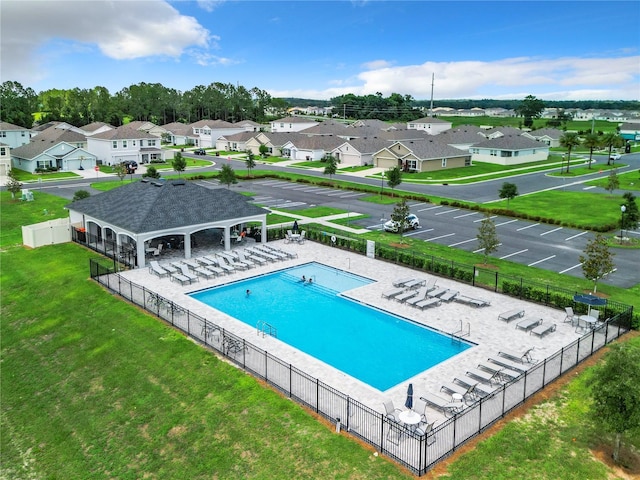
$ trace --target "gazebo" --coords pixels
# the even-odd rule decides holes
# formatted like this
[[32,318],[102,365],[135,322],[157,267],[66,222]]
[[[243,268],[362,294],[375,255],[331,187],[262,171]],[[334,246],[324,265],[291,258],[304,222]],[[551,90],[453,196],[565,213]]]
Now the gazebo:
[[179,247],[183,249],[185,258],[191,258],[192,236],[196,233],[211,229],[220,229],[225,250],[230,250],[232,233],[244,231],[247,223],[260,224],[260,240],[266,242],[266,225],[267,209],[253,205],[248,197],[224,188],[207,188],[192,182],[183,180],[164,181],[143,179],[112,190],[74,202],[66,206],[69,211],[72,226],[97,242],[112,241],[117,245],[118,252],[129,251],[134,254],[138,268],[146,265],[145,256],[152,250],[156,249],[160,238],[179,238]]

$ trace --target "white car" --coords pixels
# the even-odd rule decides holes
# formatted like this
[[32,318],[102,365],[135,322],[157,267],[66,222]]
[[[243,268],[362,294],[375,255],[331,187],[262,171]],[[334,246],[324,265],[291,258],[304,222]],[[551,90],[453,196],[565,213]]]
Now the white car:
[[[409,214],[406,218],[406,229],[415,229],[419,228],[419,221],[418,217],[414,214]],[[390,232],[396,233],[399,231],[400,227],[399,223],[393,220],[388,220],[390,221],[385,222],[383,226],[385,231]]]
[[622,156],[618,153],[612,153],[610,157],[610,160],[615,161],[619,160],[621,157]]

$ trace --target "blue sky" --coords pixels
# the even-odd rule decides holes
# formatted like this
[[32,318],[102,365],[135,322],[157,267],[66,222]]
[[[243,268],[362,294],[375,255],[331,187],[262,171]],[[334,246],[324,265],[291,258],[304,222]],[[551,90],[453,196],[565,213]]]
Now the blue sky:
[[233,0],[172,1],[154,0],[58,0],[54,1],[4,0],[0,3],[1,17],[0,80],[15,80],[37,92],[53,88],[106,86],[111,93],[138,82],[158,83],[183,91],[214,82],[232,83],[268,91],[272,96],[326,99],[349,92],[357,95],[398,93],[420,99],[430,99],[432,73],[435,77],[434,99],[473,98],[518,99],[530,94],[549,100],[611,99],[640,100],[640,4],[636,1],[495,1],[255,1]]

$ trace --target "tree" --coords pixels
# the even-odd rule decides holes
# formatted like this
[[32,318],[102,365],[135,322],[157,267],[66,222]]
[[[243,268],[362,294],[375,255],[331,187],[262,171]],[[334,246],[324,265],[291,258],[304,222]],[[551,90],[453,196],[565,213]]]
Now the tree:
[[73,202],[84,199],[90,197],[90,193],[88,191],[84,190],[79,190],[74,193],[74,195],[71,202]]
[[269,147],[266,146],[268,145],[261,144],[259,147],[259,152],[262,158],[266,158],[269,152]]
[[519,193],[516,185],[512,183],[504,182],[499,192],[499,198],[504,199],[505,197],[508,201],[508,206],[509,208],[509,203],[511,199],[515,198]]
[[497,250],[500,243],[497,235],[495,223],[493,221],[489,212],[485,212],[485,218],[481,221],[477,237],[479,247],[483,250],[484,260],[484,264],[486,265],[490,254]]
[[337,171],[337,167],[338,161],[334,156],[329,154],[325,157],[324,161],[326,162],[326,165],[323,172],[326,176],[328,174],[331,178]]
[[121,162],[114,166],[114,171],[121,181],[123,181],[127,174],[127,169],[125,165]]
[[245,159],[245,164],[247,168],[249,176],[251,176],[251,172],[254,167],[255,169],[256,163],[254,159],[254,155],[253,152],[249,149],[248,148],[245,152],[247,156],[246,161]]
[[624,200],[625,212],[621,216],[621,229],[626,230],[636,230],[638,227],[638,223],[640,220],[640,216],[638,206],[636,202],[636,197],[630,192],[626,192],[623,196]]
[[607,165],[611,164],[612,149],[615,147],[617,148],[623,146],[624,142],[623,138],[615,132],[608,132],[601,137],[602,145],[608,147]]
[[566,173],[569,173],[570,161],[571,153],[572,149],[580,144],[580,140],[575,132],[567,132],[561,136],[559,140],[561,146],[567,149],[567,166]]
[[583,141],[583,145],[588,148],[590,153],[589,156],[589,164],[588,168],[591,169],[593,150],[597,148],[601,145],[601,138],[597,134],[593,133],[589,133],[584,137]]
[[588,382],[591,391],[592,403],[590,408],[592,417],[604,430],[614,434],[613,461],[618,462],[623,433],[640,429],[640,347],[630,342],[613,345],[600,364],[596,365],[593,369],[593,373]]
[[[402,173],[399,166],[394,167],[389,169],[385,172],[386,179],[387,177],[387,182],[388,186],[392,189],[392,193],[394,188],[400,185],[402,181]],[[393,192],[392,195],[393,197]]]
[[12,81],[4,81],[0,87],[0,105],[2,106],[0,110],[0,120],[9,123],[28,128],[33,127],[33,113],[37,111],[38,97],[34,90],[30,88],[24,88],[20,83]]
[[533,126],[533,119],[540,117],[545,107],[544,102],[532,95],[529,95],[516,107],[515,112],[519,115],[524,116],[524,126],[530,128]]
[[11,193],[12,199],[15,199],[15,195],[21,191],[23,185],[17,178],[13,169],[10,169],[7,175],[8,177],[6,185],[7,190]]
[[615,267],[613,260],[613,256],[607,244],[605,237],[598,233],[595,238],[588,242],[583,252],[579,258],[585,278],[594,282],[594,292],[596,292],[598,281],[612,271]]
[[178,172],[179,176],[181,172],[185,171],[187,165],[186,160],[180,152],[176,152],[174,156],[174,158],[172,162],[173,169]]
[[219,182],[226,185],[230,189],[230,185],[238,183],[235,173],[231,166],[225,163],[222,167],[218,177]]
[[398,230],[402,237],[403,233],[407,228],[407,221],[406,219],[409,214],[409,207],[406,202],[406,198],[402,198],[399,203],[396,204],[392,213],[391,214],[391,220],[395,222],[400,226]]
[[161,178],[160,172],[157,170],[155,166],[151,165],[149,165],[146,170],[146,172],[141,177],[145,177],[157,179]]
[[617,173],[617,169],[616,168],[612,169],[611,169],[607,179],[606,188],[613,195],[613,191],[619,188],[619,179]]

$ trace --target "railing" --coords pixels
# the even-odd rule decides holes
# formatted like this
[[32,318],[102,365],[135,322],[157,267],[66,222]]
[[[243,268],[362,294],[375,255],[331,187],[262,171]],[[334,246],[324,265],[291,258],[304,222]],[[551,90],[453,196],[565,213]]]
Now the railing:
[[264,321],[258,321],[256,327],[258,335],[262,334],[262,337],[265,337],[265,335],[269,335],[273,337],[277,338],[277,329],[272,325]]
[[[627,332],[633,308],[617,314],[600,326],[529,369],[519,377],[445,421],[427,435],[419,435],[403,426],[389,420],[382,414],[252,344],[204,318],[141,286],[124,279],[112,269],[102,266],[94,260],[90,260],[90,275],[95,281],[181,330],[190,337],[216,350],[238,366],[335,424],[340,419],[342,429],[373,447],[418,475],[423,475],[442,459],[448,456],[463,444],[522,403],[529,397],[607,344]],[[387,439],[390,428],[399,433],[397,444]]]

